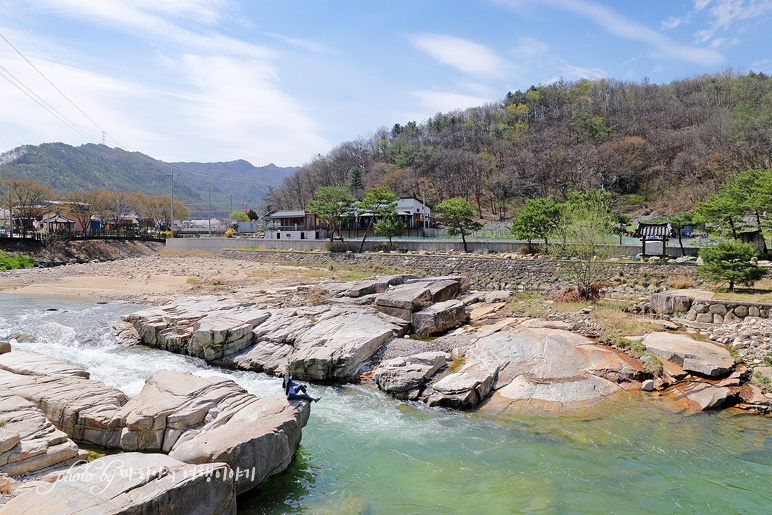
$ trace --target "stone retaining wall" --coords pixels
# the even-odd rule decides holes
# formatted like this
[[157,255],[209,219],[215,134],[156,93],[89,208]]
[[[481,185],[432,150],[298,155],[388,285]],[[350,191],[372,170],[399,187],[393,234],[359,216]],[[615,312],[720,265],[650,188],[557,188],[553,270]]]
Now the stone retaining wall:
[[688,320],[697,322],[719,324],[749,317],[769,318],[772,311],[772,304],[731,300],[691,298],[686,295],[669,292],[651,294],[651,301],[652,310],[657,313],[666,314],[681,314]]
[[[272,263],[318,266],[339,265],[359,265],[363,264],[395,268],[423,276],[462,275],[468,277],[473,288],[482,289],[530,290],[543,290],[566,281],[560,269],[562,262],[558,260],[542,259],[529,259],[475,256],[453,256],[386,254],[350,254],[319,252],[279,252],[275,251],[226,249],[220,253],[222,257]],[[622,273],[626,277],[648,277],[659,279],[677,276],[697,277],[696,266],[688,264],[629,263],[609,262],[604,267],[608,280]]]

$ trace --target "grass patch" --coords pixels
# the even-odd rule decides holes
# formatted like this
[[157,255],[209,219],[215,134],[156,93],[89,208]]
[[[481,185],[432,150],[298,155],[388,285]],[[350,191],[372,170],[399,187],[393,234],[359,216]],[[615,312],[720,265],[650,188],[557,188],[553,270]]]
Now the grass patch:
[[755,372],[751,378],[751,383],[758,387],[766,393],[768,392],[772,392],[772,380],[759,372]]
[[173,249],[163,248],[158,253],[159,256],[164,257],[178,258],[189,257],[198,257],[210,259],[216,258],[218,257],[216,253],[196,249],[186,250]]
[[735,292],[731,292],[726,288],[717,288],[713,289],[715,299],[732,300],[768,303],[772,303],[772,278],[768,278],[758,281],[753,288],[745,288],[738,286],[735,287]]
[[35,263],[33,258],[26,256],[16,256],[12,257],[0,257],[0,270],[21,269],[33,267]]
[[669,289],[686,289],[695,287],[695,282],[693,278],[685,275],[677,275],[667,279],[666,284]]

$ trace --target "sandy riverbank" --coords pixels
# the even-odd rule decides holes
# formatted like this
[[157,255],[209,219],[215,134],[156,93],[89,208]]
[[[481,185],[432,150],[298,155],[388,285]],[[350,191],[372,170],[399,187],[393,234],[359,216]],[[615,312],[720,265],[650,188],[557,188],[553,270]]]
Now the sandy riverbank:
[[145,256],[112,261],[65,265],[51,268],[18,270],[0,272],[0,292],[7,293],[62,295],[152,304],[159,304],[175,298],[210,293],[228,293],[236,295],[245,295],[258,290],[283,287],[312,282],[319,279],[309,279],[306,273],[308,269],[303,267],[293,267],[218,258]]

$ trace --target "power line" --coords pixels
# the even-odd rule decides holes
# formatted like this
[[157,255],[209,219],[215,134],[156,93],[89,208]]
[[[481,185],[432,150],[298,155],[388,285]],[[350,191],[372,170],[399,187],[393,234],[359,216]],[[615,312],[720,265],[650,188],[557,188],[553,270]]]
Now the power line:
[[13,80],[0,72],[0,76],[1,76],[47,111],[61,121],[80,135],[96,143],[98,142],[59,112],[25,85],[9,71],[0,65],[0,69],[12,77]]
[[[87,119],[99,129],[103,134],[103,142],[106,131],[89,116],[77,105],[60,89],[18,49],[3,35],[1,33],[0,36],[10,46],[58,92]],[[21,26],[25,28],[36,40],[54,59],[60,66],[63,66],[56,58],[52,52],[45,47],[42,43],[31,31],[28,27],[26,27],[6,4],[1,1],[0,2],[11,14]],[[111,136],[109,137],[121,147],[123,146]]]

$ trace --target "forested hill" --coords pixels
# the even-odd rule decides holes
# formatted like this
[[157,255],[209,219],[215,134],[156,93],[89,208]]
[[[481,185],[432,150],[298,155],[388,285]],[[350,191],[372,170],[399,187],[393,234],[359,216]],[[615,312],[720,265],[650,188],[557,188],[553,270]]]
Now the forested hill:
[[270,187],[278,187],[287,176],[296,171],[297,167],[281,168],[272,164],[261,167],[256,167],[244,160],[218,163],[165,163],[138,152],[130,152],[102,145],[88,144],[76,147],[61,143],[46,143],[37,146],[27,145],[19,147],[0,156],[0,180],[11,178],[27,178],[46,185],[58,192],[64,193],[75,190],[112,190],[144,193],[148,195],[168,195],[170,191],[170,172],[175,174],[174,194],[176,198],[186,202],[204,202],[208,200],[207,184],[211,184],[212,197],[222,204],[222,198],[234,193],[234,207],[246,197],[251,206],[264,196]]
[[619,207],[635,208],[643,203],[669,209],[688,209],[739,170],[772,166],[772,79],[761,73],[738,74],[730,70],[717,74],[694,77],[662,85],[604,79],[560,82],[508,93],[502,101],[460,111],[440,113],[421,123],[410,122],[376,130],[370,137],[340,144],[326,155],[318,157],[286,180],[273,199],[277,207],[300,207],[320,186],[353,184],[356,190],[376,186],[388,186],[395,194],[425,196],[431,204],[453,197],[465,197],[482,213],[508,217],[522,199],[549,195],[561,198],[567,190],[603,187],[612,192]]

